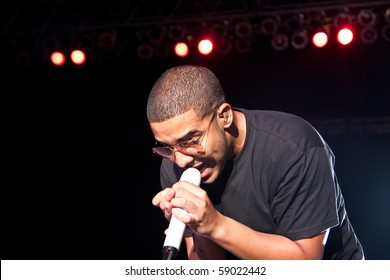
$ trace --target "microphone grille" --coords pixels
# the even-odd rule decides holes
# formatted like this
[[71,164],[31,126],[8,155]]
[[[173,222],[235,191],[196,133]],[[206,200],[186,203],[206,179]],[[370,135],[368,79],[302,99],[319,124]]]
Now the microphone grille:
[[186,181],[194,184],[198,186],[200,185],[201,179],[200,171],[198,169],[191,167],[190,167],[183,172],[180,179],[182,181]]

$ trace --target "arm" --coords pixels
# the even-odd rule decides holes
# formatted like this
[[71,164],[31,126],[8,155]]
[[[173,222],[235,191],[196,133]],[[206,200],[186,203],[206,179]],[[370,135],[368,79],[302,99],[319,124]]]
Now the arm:
[[218,213],[218,222],[210,234],[212,240],[241,259],[322,259],[325,244],[328,230],[316,236],[309,238],[294,241],[285,237],[280,235],[257,232],[248,227]]
[[194,237],[187,237],[185,240],[189,259],[226,259],[224,248],[232,253],[241,259],[322,259],[324,248],[326,241],[328,230],[316,236],[310,238],[293,241],[281,235],[269,234],[257,232],[229,218],[225,217],[225,225],[217,226],[212,240],[200,235],[194,235]]
[[205,237],[199,235],[193,234],[193,236],[184,238],[186,245],[188,257],[190,260],[194,260],[207,259],[209,260],[213,259],[217,260],[226,259],[225,250],[221,247],[209,239]]
[[[286,237],[280,235],[258,232],[230,218],[223,215],[214,208],[205,191],[200,188],[186,182],[178,182],[168,191],[161,191],[153,200],[153,204],[160,207],[168,220],[173,213],[180,220],[185,223],[194,233],[193,238],[190,237],[186,238],[187,252],[190,259],[211,258],[224,258],[221,249],[219,246],[229,251],[241,259],[321,259],[323,253],[327,235],[326,231],[314,237],[294,241]],[[188,214],[176,211],[172,208],[181,208],[186,210]]]

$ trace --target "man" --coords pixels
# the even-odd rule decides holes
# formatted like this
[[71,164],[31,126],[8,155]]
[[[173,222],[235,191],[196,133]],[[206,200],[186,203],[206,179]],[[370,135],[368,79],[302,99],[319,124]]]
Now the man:
[[[177,219],[186,224],[185,242],[189,259],[222,259],[227,258],[250,259],[364,259],[363,249],[355,234],[347,215],[343,198],[334,170],[334,157],[329,147],[315,129],[302,118],[284,112],[253,110],[232,107],[225,99],[224,92],[217,77],[209,69],[194,65],[181,65],[167,70],[155,83],[150,93],[147,106],[147,117],[156,142],[153,152],[162,157],[160,177],[163,190],[153,198],[152,203],[161,209],[168,220],[174,215]],[[184,181],[179,181],[182,171],[192,166],[201,172],[201,187]],[[181,208],[187,212],[177,211]]]

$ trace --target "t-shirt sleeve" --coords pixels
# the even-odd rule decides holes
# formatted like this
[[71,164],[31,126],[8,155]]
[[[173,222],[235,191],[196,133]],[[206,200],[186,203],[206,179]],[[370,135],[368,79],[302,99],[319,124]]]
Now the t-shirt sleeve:
[[337,214],[336,199],[336,187],[337,181],[333,170],[333,155],[326,145],[312,147],[301,154],[298,154],[294,157],[283,167],[285,168],[283,176],[271,204],[274,220],[278,226],[277,233],[284,235],[294,240],[311,237],[318,234],[328,228],[335,226],[339,223]]

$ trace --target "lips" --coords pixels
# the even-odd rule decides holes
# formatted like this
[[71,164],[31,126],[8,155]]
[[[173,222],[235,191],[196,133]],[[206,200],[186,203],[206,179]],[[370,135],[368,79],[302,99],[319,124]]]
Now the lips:
[[201,173],[203,168],[204,169],[205,164],[204,163],[200,164],[192,167],[198,169]]
[[205,175],[204,173],[207,168],[208,167],[206,163],[203,163],[201,164],[193,167],[199,170],[201,174],[202,179]]

